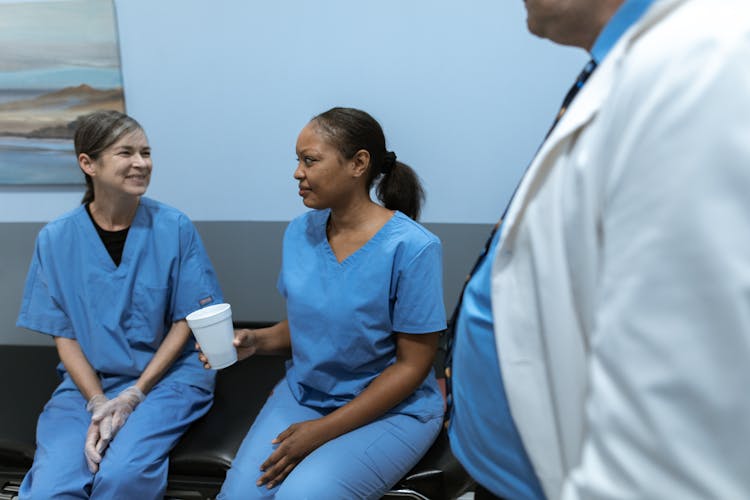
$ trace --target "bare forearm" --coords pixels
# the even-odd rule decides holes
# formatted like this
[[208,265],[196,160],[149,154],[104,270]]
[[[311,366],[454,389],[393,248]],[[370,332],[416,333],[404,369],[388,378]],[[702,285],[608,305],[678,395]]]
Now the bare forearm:
[[348,404],[331,413],[325,418],[330,434],[327,439],[332,439],[371,422],[401,402],[414,392],[425,377],[409,367],[395,363],[372,382],[368,388]]
[[185,320],[181,320],[174,323],[167,334],[162,343],[141,375],[135,385],[145,394],[149,392],[154,385],[158,382],[179,356],[190,336],[190,330]]
[[[329,433],[326,439],[331,439],[371,422],[410,396],[423,382],[431,370],[437,346],[437,333],[417,336],[413,335],[399,334],[399,354],[395,363],[387,368],[360,394],[349,403],[323,418]],[[407,347],[405,343],[412,344]]]
[[284,320],[270,327],[252,330],[256,344],[256,354],[276,354],[287,355],[291,353],[291,347],[290,334],[288,320]]
[[76,340],[62,337],[55,337],[55,342],[59,356],[66,370],[86,400],[90,400],[95,395],[103,393],[100,381],[95,371],[85,356],[79,344]]

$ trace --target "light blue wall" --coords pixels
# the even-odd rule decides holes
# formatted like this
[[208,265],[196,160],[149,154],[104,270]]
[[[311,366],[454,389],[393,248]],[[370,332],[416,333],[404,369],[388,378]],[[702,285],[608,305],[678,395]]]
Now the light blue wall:
[[[183,209],[196,220],[225,291],[238,320],[273,320],[283,317],[285,305],[275,290],[284,222],[303,210],[292,177],[296,134],[311,116],[334,105],[358,106],[369,111],[383,124],[392,147],[402,159],[416,168],[426,183],[428,202],[423,218],[444,243],[445,308],[452,310],[468,269],[547,128],[567,88],[586,59],[585,53],[553,46],[526,33],[523,2],[498,0],[380,0],[373,2],[345,0],[275,0],[266,2],[241,0],[116,0],[127,109],[144,124],[154,150],[155,170],[149,195]],[[0,344],[49,343],[49,338],[14,327],[35,236],[42,223],[76,206],[80,200],[82,189],[0,187]]]
[[[295,162],[294,145],[298,131],[313,115],[335,105],[362,107],[382,122],[392,149],[423,176],[429,197],[423,218],[426,222],[494,223],[546,130],[570,82],[586,59],[584,52],[554,46],[527,34],[523,2],[498,0],[379,0],[375,2],[344,0],[278,0],[265,2],[240,0],[116,0],[127,110],[143,123],[154,149],[155,171],[149,195],[183,209],[196,220],[253,221],[284,221],[303,211],[291,176]],[[8,188],[0,188],[0,222],[46,221],[77,205],[81,190]]]

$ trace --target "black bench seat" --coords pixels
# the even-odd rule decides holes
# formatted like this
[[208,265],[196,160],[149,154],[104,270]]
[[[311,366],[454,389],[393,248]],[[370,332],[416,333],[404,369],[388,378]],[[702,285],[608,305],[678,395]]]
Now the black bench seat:
[[[193,424],[171,453],[168,488],[165,499],[210,499],[216,495],[234,456],[242,440],[273,387],[284,376],[284,358],[276,356],[256,356],[218,372],[214,403],[208,414]],[[12,500],[23,477],[33,461],[36,423],[39,413],[59,382],[55,368],[59,360],[54,346],[0,346],[0,450],[0,500]],[[471,488],[473,484],[451,453],[443,431],[433,446],[419,464],[383,498],[403,498],[445,500],[455,498]],[[245,323],[240,326],[263,326]]]

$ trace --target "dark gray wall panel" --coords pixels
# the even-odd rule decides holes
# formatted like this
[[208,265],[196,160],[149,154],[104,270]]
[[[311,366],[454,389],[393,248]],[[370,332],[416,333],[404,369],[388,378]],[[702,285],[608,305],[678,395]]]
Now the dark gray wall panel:
[[[275,288],[281,259],[281,243],[286,222],[196,222],[197,227],[218,274],[227,301],[232,304],[234,318],[238,320],[273,321],[283,318],[285,314],[284,303]],[[44,335],[31,333],[15,327],[15,320],[20,306],[22,290],[36,235],[43,223],[1,223],[2,242],[0,249],[0,344],[48,344],[52,341]],[[425,224],[443,241],[444,257],[445,303],[449,315],[452,310],[470,266],[480,251],[491,227],[484,224]]]
[[43,225],[42,223],[1,223],[0,228],[0,271],[0,344],[51,344],[52,340],[45,335],[30,332],[15,327],[15,322],[20,306],[26,275],[33,251],[36,235]]
[[283,300],[276,290],[276,282],[281,261],[281,245],[286,222],[198,222],[196,224],[216,271],[225,296],[225,301],[232,304],[233,318],[237,320],[275,321],[284,317],[284,305]]

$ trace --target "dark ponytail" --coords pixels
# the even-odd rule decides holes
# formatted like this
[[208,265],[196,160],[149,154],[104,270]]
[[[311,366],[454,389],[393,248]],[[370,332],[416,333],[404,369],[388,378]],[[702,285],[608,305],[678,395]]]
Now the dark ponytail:
[[400,161],[394,161],[392,167],[381,176],[376,187],[376,195],[386,208],[400,211],[413,219],[418,220],[425,197],[419,178],[413,169]]
[[[137,130],[143,130],[137,121],[125,114],[118,111],[97,111],[78,118],[74,138],[76,160],[80,154],[86,154],[93,160],[97,159],[102,152],[115,143],[123,136]],[[93,182],[89,174],[85,174],[86,189],[81,204],[87,204],[94,200],[94,191]]]
[[347,159],[351,159],[359,150],[367,150],[370,155],[370,163],[367,178],[366,187],[369,192],[375,182],[379,178],[376,190],[377,197],[386,208],[400,211],[413,219],[418,219],[424,199],[424,192],[418,177],[412,168],[397,160],[395,154],[386,150],[384,133],[378,122],[367,113],[358,109],[335,107],[315,117],[311,121],[333,146]]

